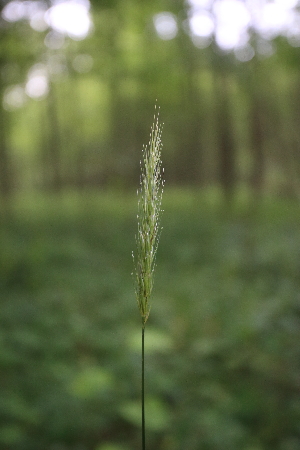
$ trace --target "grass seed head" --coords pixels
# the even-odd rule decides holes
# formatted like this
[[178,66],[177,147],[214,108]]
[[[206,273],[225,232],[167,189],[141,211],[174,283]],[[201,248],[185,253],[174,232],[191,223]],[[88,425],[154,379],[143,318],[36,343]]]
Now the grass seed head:
[[160,223],[161,209],[161,204],[164,180],[162,179],[161,160],[161,151],[162,145],[161,138],[162,128],[159,122],[159,110],[154,116],[154,122],[151,129],[149,144],[143,147],[141,166],[141,170],[140,185],[138,191],[138,229],[136,237],[136,257],[134,257],[135,269],[135,289],[137,302],[142,319],[143,327],[146,323],[150,312],[150,299],[153,286],[153,282],[155,263],[157,250],[161,229]]

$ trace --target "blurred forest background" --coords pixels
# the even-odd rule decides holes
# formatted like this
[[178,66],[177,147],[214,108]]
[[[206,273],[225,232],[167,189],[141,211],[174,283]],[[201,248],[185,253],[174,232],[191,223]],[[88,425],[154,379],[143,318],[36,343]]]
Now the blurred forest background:
[[147,144],[156,102],[160,107],[163,124],[163,158],[166,182],[162,235],[159,251],[153,305],[146,333],[147,438],[149,450],[300,450],[300,210],[300,2],[296,0],[68,0],[0,0],[0,293],[0,449],[8,450],[135,450],[140,448],[140,326],[131,273],[137,208],[136,201],[142,145]]

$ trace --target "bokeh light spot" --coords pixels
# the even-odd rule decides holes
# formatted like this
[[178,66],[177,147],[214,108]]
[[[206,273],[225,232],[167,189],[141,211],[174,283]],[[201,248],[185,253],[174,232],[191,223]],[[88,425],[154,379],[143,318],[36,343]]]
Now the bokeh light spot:
[[10,86],[5,90],[3,100],[3,106],[6,110],[11,111],[15,109],[21,108],[24,104],[26,100],[25,92],[23,87],[19,85],[13,85],[15,86]]
[[253,47],[249,44],[246,45],[242,47],[236,48],[234,52],[235,54],[236,59],[242,62],[246,62],[251,60],[255,55],[255,52]]
[[69,0],[63,2],[57,3],[48,10],[45,16],[46,22],[55,30],[62,33],[66,33],[71,39],[80,40],[86,38],[90,31],[91,27],[91,19],[89,13],[89,2],[78,0]]
[[53,30],[48,32],[44,40],[45,45],[49,48],[53,50],[57,50],[63,47],[63,46],[65,42],[65,38],[63,34]]
[[47,70],[45,66],[41,64],[37,64],[31,69],[28,75],[28,80],[25,87],[25,91],[28,96],[34,99],[38,100],[42,99],[47,96],[49,90],[49,86],[48,75]]
[[2,13],[2,17],[7,21],[10,22],[14,22],[23,19],[26,15],[26,7],[24,3],[25,2],[17,1],[14,1],[7,3],[3,9]]
[[176,18],[172,13],[168,12],[161,12],[163,13],[156,14],[153,19],[155,28],[157,33],[161,39],[166,40],[170,40],[176,37],[176,36],[178,32],[178,28]]
[[202,12],[196,13],[192,15],[189,22],[190,22],[190,26],[192,34],[202,37],[207,37],[211,36],[214,30],[214,23],[212,18],[210,14],[204,11]]

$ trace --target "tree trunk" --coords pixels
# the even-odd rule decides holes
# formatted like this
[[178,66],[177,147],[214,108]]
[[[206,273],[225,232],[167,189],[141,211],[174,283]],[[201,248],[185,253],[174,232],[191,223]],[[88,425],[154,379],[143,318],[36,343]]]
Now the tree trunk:
[[[12,191],[12,170],[7,138],[8,134],[8,119],[7,114],[0,103],[0,195],[2,199],[7,199]],[[4,87],[0,79],[0,99],[2,104],[3,94],[4,92]],[[4,61],[0,61],[1,68]]]
[[250,176],[250,186],[256,194],[261,194],[263,190],[264,186],[265,164],[265,157],[263,145],[264,141],[264,134],[261,115],[261,105],[257,101],[257,99],[253,98],[252,101],[250,116],[251,138],[252,162],[252,168]]
[[220,74],[217,92],[218,93],[217,116],[217,131],[219,139],[218,141],[219,149],[219,181],[225,196],[227,200],[231,200],[236,186],[236,164],[235,160],[236,156],[235,151],[235,145],[233,137],[233,128],[231,118],[228,87],[228,80],[225,74]]
[[62,148],[60,132],[59,122],[57,114],[57,104],[55,94],[52,86],[47,100],[48,108],[49,132],[48,156],[51,176],[50,187],[53,191],[57,192],[61,191],[63,186],[62,169]]

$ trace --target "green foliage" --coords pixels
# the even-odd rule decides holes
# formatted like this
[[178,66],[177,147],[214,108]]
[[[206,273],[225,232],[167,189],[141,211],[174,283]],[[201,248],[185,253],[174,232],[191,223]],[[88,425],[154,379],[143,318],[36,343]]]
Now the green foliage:
[[[170,422],[170,413],[165,403],[157,398],[146,398],[147,420],[147,430],[154,432],[161,432],[166,430]],[[141,408],[140,401],[130,401],[121,406],[120,412],[124,419],[138,427],[140,426],[141,418]]]
[[[299,205],[293,202],[265,201],[250,210],[244,200],[234,206],[231,212],[224,210],[216,194],[202,195],[189,191],[165,191],[164,198],[164,235],[157,258],[160,269],[156,274],[155,303],[147,330],[146,403],[149,450],[295,450],[299,448],[299,397],[300,345],[299,278],[300,264]],[[140,349],[138,345],[139,322],[133,297],[130,254],[134,241],[134,213],[136,201],[119,194],[91,195],[81,198],[70,195],[59,201],[54,198],[25,199],[12,212],[11,218],[1,224],[0,278],[1,282],[0,335],[0,447],[6,450],[136,450],[140,448],[139,396],[140,378]]]
[[[191,39],[188,23],[190,12],[189,2],[164,0],[148,2],[137,0],[93,0],[91,11],[94,31],[86,39],[73,40],[67,37],[64,44],[56,48],[55,37],[50,30],[36,31],[26,19],[12,23],[3,21],[0,55],[2,80],[0,90],[7,111],[0,111],[0,125],[3,129],[0,159],[6,178],[11,177],[11,189],[25,190],[30,189],[56,190],[69,186],[80,188],[94,186],[121,186],[132,184],[138,175],[137,155],[144,141],[155,98],[159,98],[167,126],[164,135],[164,163],[169,182],[206,185],[221,185],[230,192],[245,185],[259,192],[269,191],[292,195],[299,195],[298,118],[299,78],[298,73],[299,47],[297,43],[290,46],[286,38],[266,40],[252,31],[251,45],[264,53],[246,62],[237,61],[233,53],[217,51],[215,44],[203,49],[197,38]],[[24,90],[31,70],[37,64],[42,64],[49,76],[49,94],[38,101],[27,96]],[[156,31],[154,18],[165,11],[172,15],[178,26],[178,34],[172,39],[161,39]]]

